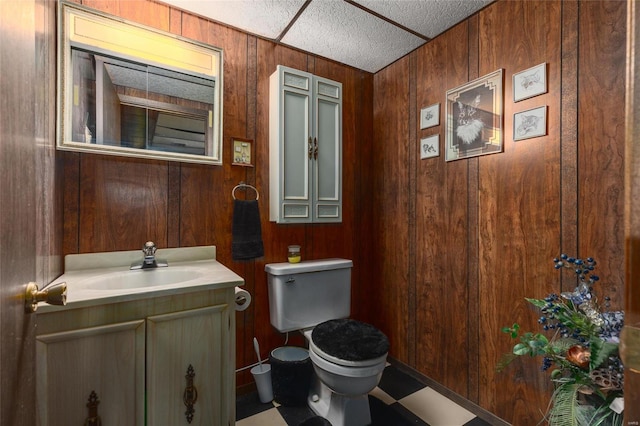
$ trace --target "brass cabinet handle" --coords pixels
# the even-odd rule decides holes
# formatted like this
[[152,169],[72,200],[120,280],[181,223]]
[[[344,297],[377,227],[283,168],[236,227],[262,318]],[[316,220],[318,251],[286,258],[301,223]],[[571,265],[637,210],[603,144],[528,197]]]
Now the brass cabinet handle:
[[314,137],[314,159],[317,160],[318,154],[318,144],[317,137]]
[[183,401],[187,409],[185,413],[186,418],[188,423],[192,422],[195,411],[194,407],[193,407],[197,400],[197,390],[193,383],[193,379],[195,376],[194,367],[190,364],[187,369],[187,373],[185,376],[187,383],[183,396]]
[[100,402],[95,391],[91,391],[88,401],[86,405],[88,408],[88,416],[84,423],[84,426],[102,426],[101,419],[97,412],[97,408]]
[[308,139],[308,157],[310,161],[312,159],[313,151],[312,139],[311,136]]

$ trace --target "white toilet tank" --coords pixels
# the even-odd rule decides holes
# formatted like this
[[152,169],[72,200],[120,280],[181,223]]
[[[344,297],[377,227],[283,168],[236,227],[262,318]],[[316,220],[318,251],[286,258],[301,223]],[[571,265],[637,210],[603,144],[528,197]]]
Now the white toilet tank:
[[340,259],[324,259],[307,261],[296,263],[284,263],[266,264],[265,268],[268,278],[268,290],[270,319],[271,325],[281,332],[285,332],[313,327],[322,322],[333,319],[347,318],[350,314],[351,294],[351,269],[353,265],[352,260]]

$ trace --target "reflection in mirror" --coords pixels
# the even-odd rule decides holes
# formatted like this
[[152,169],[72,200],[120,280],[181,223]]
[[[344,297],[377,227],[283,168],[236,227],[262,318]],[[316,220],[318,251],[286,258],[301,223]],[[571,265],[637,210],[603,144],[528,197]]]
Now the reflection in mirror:
[[[103,15],[83,15],[84,11],[65,3],[67,30],[63,33],[71,35],[65,44],[69,48],[61,56],[63,67],[61,86],[65,94],[59,116],[62,121],[58,148],[154,158],[163,158],[194,162],[221,163],[221,122],[220,51],[214,50],[218,57],[205,52],[199,44],[194,54],[189,43],[183,57],[185,67],[181,67],[179,53],[171,52],[169,43],[178,43],[175,48],[185,48],[184,40],[134,27],[135,31],[142,32],[143,47],[131,49],[142,57],[134,57],[127,49],[131,41],[127,40],[118,45],[113,36],[122,32],[131,37],[130,28],[121,28],[122,22],[111,22]],[[169,49],[165,59],[157,47]],[[87,37],[82,33],[91,30],[91,35]]]
[[215,81],[139,63],[103,56],[72,48],[73,81],[79,82],[79,107],[72,110],[73,141],[114,146],[201,155],[211,155],[213,135],[208,126],[209,116],[213,111]]

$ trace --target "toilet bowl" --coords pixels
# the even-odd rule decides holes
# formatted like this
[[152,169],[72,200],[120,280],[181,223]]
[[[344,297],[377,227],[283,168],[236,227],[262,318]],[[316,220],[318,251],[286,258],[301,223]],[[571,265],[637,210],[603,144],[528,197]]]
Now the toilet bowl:
[[371,423],[368,393],[376,387],[384,371],[389,344],[387,337],[379,330],[369,324],[347,318],[350,313],[350,272],[353,262],[343,259],[328,259],[291,264],[285,263],[264,265],[268,276],[270,322],[280,333],[296,330],[303,331],[309,346],[309,355],[315,372],[307,401],[310,408],[318,415],[326,419],[334,426],[365,426]]
[[388,348],[388,340],[385,335],[371,325],[348,319],[340,319],[327,321],[304,333],[309,345],[309,353],[315,373],[315,380],[309,394],[308,405],[316,414],[329,420],[333,426],[360,426],[369,425],[371,421],[368,393],[378,385],[385,367]]

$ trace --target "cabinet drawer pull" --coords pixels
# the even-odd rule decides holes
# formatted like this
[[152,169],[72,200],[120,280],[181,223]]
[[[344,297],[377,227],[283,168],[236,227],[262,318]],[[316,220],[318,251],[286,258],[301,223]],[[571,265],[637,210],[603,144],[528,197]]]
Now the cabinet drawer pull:
[[185,411],[185,415],[188,423],[192,422],[195,411],[194,407],[193,407],[197,400],[197,390],[193,383],[193,379],[195,375],[194,369],[190,363],[187,369],[187,373],[185,376],[187,383],[183,396],[183,401],[188,410]]
[[101,419],[97,412],[97,408],[100,402],[95,391],[92,390],[89,397],[86,405],[88,408],[88,416],[84,422],[84,426],[102,426]]

